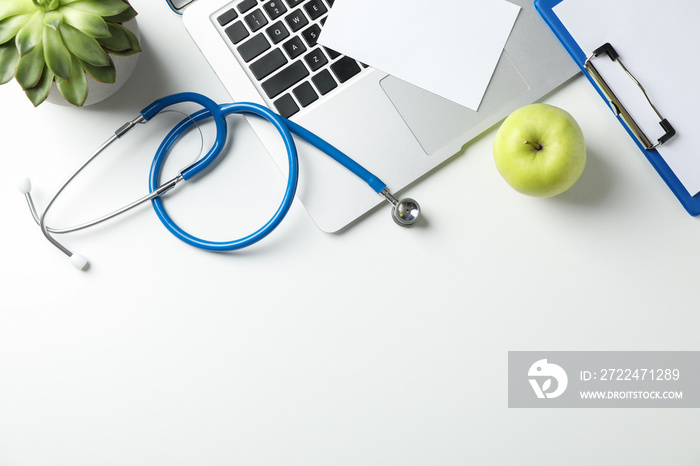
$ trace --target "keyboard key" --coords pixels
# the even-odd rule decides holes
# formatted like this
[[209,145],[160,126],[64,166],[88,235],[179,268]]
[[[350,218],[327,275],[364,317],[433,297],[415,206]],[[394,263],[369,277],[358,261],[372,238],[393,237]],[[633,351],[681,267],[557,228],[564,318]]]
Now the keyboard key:
[[328,60],[320,49],[321,48],[317,48],[312,50],[309,54],[305,55],[304,59],[307,63],[309,67],[312,71],[316,71],[328,63]]
[[310,47],[314,47],[316,45],[318,37],[320,33],[321,29],[317,24],[312,24],[311,26],[305,29],[302,33],[302,35]]
[[257,0],[244,0],[240,3],[239,3],[237,7],[240,12],[244,13],[256,6]]
[[270,78],[261,85],[269,98],[273,98],[296,84],[309,75],[309,72],[301,61],[297,61]]
[[337,58],[341,56],[341,54],[332,49],[325,47],[324,48],[324,49],[329,56],[331,60],[335,60]]
[[274,50],[265,55],[250,65],[250,69],[256,79],[261,80],[263,79],[286,64],[288,63],[286,58],[280,49],[274,49]]
[[249,32],[245,26],[241,21],[238,21],[224,30],[231,41],[235,44],[239,43],[242,40],[249,36]]
[[250,39],[242,44],[237,49],[239,53],[245,62],[248,62],[267,50],[271,47],[269,43],[262,33],[257,34],[259,35],[254,36]]
[[261,10],[257,9],[250,14],[246,15],[245,20],[253,33],[257,31],[264,26],[268,24],[268,20],[263,14]]
[[274,104],[278,112],[282,117],[288,118],[298,112],[299,108],[290,94],[286,94],[272,103]]
[[283,44],[283,47],[291,59],[297,58],[307,50],[306,47],[298,36],[294,36],[288,41]]
[[318,96],[309,82],[304,82],[292,91],[294,95],[302,106],[305,107],[318,100]]
[[311,19],[311,20],[315,20],[324,14],[328,11],[324,4],[323,4],[321,0],[309,0],[304,6],[304,8]]
[[268,28],[267,27],[266,31],[274,44],[277,44],[291,35],[288,30],[280,20]]
[[232,8],[226,10],[216,18],[231,42],[236,44],[239,55],[248,65],[251,75],[261,83],[262,90],[282,116],[289,117],[318,101],[321,95],[326,95],[362,71],[358,62],[335,51],[318,45],[318,39],[328,11],[334,5],[334,0],[237,0]]
[[272,21],[278,18],[283,14],[287,12],[287,8],[282,4],[280,0],[272,0],[263,5],[264,10],[265,10]]
[[361,69],[355,60],[349,57],[345,56],[340,59],[331,65],[331,69],[341,83],[343,83],[359,73],[360,73]]
[[296,10],[285,17],[285,20],[292,30],[295,32],[299,30],[308,24],[308,19],[304,15],[301,10]]
[[236,19],[238,15],[234,9],[230,9],[224,13],[217,18],[218,23],[222,26],[223,26],[229,23],[235,19]]
[[321,72],[312,77],[312,80],[318,90],[322,96],[326,94],[337,87],[338,85],[328,70],[322,70]]

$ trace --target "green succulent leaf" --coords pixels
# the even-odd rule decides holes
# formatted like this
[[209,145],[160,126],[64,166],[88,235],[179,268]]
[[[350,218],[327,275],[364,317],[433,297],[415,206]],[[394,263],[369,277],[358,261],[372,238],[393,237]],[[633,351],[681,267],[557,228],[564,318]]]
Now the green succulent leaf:
[[72,54],[84,61],[96,66],[108,66],[110,62],[109,58],[96,39],[81,32],[68,24],[64,23],[59,29],[65,45]]
[[[109,49],[112,54],[120,56],[127,56],[132,55],[138,53],[142,51],[138,39],[134,33],[127,28],[121,25],[117,24],[110,23],[110,30],[115,30],[114,34],[123,34],[127,38],[129,43],[128,47],[122,50],[118,50],[112,49],[111,45],[101,42],[105,47]],[[118,33],[115,31],[117,30],[121,31]]]
[[103,17],[116,15],[126,10],[130,6],[127,4],[120,0],[78,0],[76,1],[67,3],[63,2],[62,5],[69,5],[74,8],[93,13]]
[[67,80],[70,78],[71,70],[71,54],[65,45],[59,32],[49,27],[44,27],[43,34],[44,58],[48,67],[55,75]]
[[129,21],[135,18],[138,14],[133,7],[129,6],[128,8],[121,13],[113,16],[105,17],[104,18],[107,22],[111,22],[122,23]]
[[116,70],[114,64],[110,59],[110,66],[96,67],[86,62],[80,61],[87,74],[97,81],[103,83],[114,84],[116,80]]
[[88,90],[88,76],[97,81],[111,84],[116,81],[116,70],[110,54],[125,56],[141,52],[139,41],[135,34],[121,24],[135,18],[137,13],[127,0],[0,0],[0,85],[8,82],[14,77],[35,106],[41,104],[50,93],[54,82],[66,101],[81,107],[87,98]]
[[65,7],[60,10],[64,18],[66,23],[88,35],[95,38],[106,38],[111,36],[107,23],[101,16],[75,8]]
[[23,89],[28,89],[33,87],[38,83],[45,65],[43,49],[42,43],[40,42],[27,54],[19,58],[16,71],[16,79]]
[[36,11],[19,31],[15,39],[16,45],[19,51],[20,55],[25,55],[33,49],[41,40],[43,27],[43,17],[44,15],[42,11]]
[[31,0],[4,0],[0,2],[0,20],[3,20],[9,17],[21,15],[31,13],[37,9]]
[[56,78],[57,87],[65,100],[76,106],[82,106],[87,98],[87,80],[86,75],[78,59],[74,55],[71,66],[72,68],[71,75],[69,80],[65,80],[59,77]]
[[60,5],[63,6],[69,5],[77,2],[82,0],[59,0]]
[[50,11],[45,14],[43,21],[44,25],[48,26],[56,30],[58,30],[62,23],[63,23],[64,17],[62,13],[58,11]]
[[19,57],[19,53],[13,41],[0,47],[0,84],[4,84],[10,81],[14,77]]
[[110,37],[104,38],[99,38],[98,41],[103,47],[112,51],[124,51],[131,48],[131,43],[123,27],[121,27],[114,23],[109,23],[108,28],[110,33]]
[[79,0],[59,0],[60,5],[63,6],[68,5],[77,1]]
[[14,38],[20,30],[32,16],[32,14],[23,14],[9,17],[0,21],[0,44],[3,44]]
[[35,107],[39,105],[46,100],[51,90],[54,79],[54,73],[47,67],[45,67],[42,74],[41,78],[37,84],[37,85],[32,88],[24,90],[26,94]]

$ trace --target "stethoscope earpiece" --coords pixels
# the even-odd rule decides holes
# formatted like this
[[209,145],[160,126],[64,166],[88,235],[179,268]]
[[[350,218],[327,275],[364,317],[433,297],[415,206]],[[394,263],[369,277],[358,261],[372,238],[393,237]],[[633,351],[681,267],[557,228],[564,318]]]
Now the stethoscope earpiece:
[[69,259],[71,263],[76,269],[81,270],[85,270],[88,264],[88,261],[86,257],[78,253],[74,252],[69,258]]

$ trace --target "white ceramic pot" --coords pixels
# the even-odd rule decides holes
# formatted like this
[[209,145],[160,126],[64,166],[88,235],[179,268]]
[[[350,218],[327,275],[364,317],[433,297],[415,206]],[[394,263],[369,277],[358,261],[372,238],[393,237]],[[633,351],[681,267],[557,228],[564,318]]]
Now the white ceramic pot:
[[[99,82],[87,75],[88,87],[88,93],[87,98],[83,106],[88,106],[102,101],[113,95],[126,83],[133,73],[140,57],[141,53],[137,53],[129,56],[119,56],[110,54],[115,66],[116,74],[115,83],[111,84]],[[54,81],[52,88],[46,101],[56,104],[63,105],[72,105],[63,98]],[[122,24],[133,32],[141,43],[141,36],[136,18]]]

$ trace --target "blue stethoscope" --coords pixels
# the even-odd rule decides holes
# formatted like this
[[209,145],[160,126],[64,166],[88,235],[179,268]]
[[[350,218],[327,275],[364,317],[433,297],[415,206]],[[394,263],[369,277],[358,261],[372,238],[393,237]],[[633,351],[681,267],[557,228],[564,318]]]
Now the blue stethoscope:
[[[73,172],[48,201],[42,213],[37,212],[31,194],[31,183],[27,178],[19,185],[19,189],[25,196],[32,215],[47,239],[67,256],[76,268],[85,269],[88,263],[85,257],[68,249],[51,235],[74,232],[96,225],[126,212],[150,200],[157,215],[166,228],[175,236],[186,243],[199,248],[212,251],[228,251],[242,249],[255,243],[265,237],[278,226],[291,207],[298,183],[299,167],[296,147],[292,134],[299,136],[337,161],[367,183],[373,190],[383,196],[392,206],[392,216],[397,225],[408,226],[415,224],[420,214],[420,208],[417,202],[409,198],[398,200],[391,194],[383,182],[363,167],[333,146],[316,135],[295,123],[278,115],[266,107],[253,103],[230,103],[220,105],[198,93],[179,93],[159,99],[142,110],[139,116],[122,126]],[[168,214],[160,197],[183,181],[189,180],[201,173],[221,154],[226,143],[228,129],[226,117],[231,114],[240,114],[260,117],[273,124],[281,136],[286,148],[288,160],[288,171],[287,184],[281,204],[270,220],[256,231],[244,237],[230,241],[216,242],[196,237],[179,227]],[[58,197],[73,179],[91,162],[109,146],[139,124],[144,124],[166,108],[184,102],[193,102],[202,106],[202,110],[189,115],[172,129],[161,143],[152,162],[149,178],[149,194],[107,215],[73,227],[60,229],[48,227],[45,222],[47,213]],[[216,139],[206,154],[164,183],[160,181],[162,168],[172,148],[185,133],[200,121],[213,118],[216,128]]]

